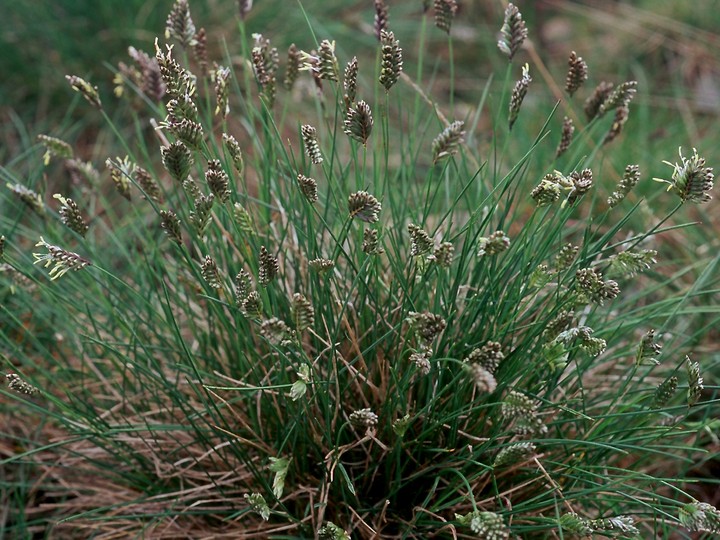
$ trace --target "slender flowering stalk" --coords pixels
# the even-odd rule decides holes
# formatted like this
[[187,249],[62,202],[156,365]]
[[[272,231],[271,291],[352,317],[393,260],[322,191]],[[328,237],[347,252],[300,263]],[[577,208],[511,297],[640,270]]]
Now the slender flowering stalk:
[[78,76],[73,76],[67,75],[66,78],[72,89],[80,93],[90,104],[99,109],[102,109],[102,105],[97,88]]
[[556,158],[559,157],[566,152],[570,145],[572,141],[573,136],[575,129],[572,119],[568,117],[564,117],[562,129],[561,139],[558,145],[556,152]]
[[77,254],[63,249],[57,246],[49,244],[40,236],[40,240],[35,247],[44,247],[49,252],[45,254],[39,253],[32,253],[35,260],[34,264],[43,263],[45,268],[52,266],[49,274],[52,281],[61,277],[70,270],[77,271],[91,264],[89,260],[85,259]]
[[689,158],[685,158],[682,154],[682,148],[679,148],[680,163],[673,164],[669,162],[665,161],[662,162],[674,168],[671,181],[658,178],[653,179],[657,181],[668,184],[668,191],[672,191],[678,195],[683,203],[690,201],[699,204],[710,201],[712,197],[709,192],[714,188],[714,179],[713,168],[706,166],[705,159],[699,156],[696,149],[693,149],[693,155]]
[[510,130],[511,130],[516,121],[523,101],[527,93],[529,85],[532,80],[529,74],[529,66],[527,63],[523,66],[521,79],[517,81],[512,91],[509,106],[509,117],[508,121]]
[[301,128],[301,134],[307,156],[308,156],[313,164],[320,164],[323,162],[323,158],[320,149],[316,136],[316,128],[309,125],[303,125]]
[[365,145],[372,131],[373,123],[372,111],[369,106],[365,101],[361,100],[353,107],[349,107],[344,122],[344,133]]
[[382,209],[381,203],[372,195],[364,191],[359,191],[350,195],[348,199],[348,209],[351,217],[367,223],[373,223],[379,221],[379,213]]
[[455,121],[446,128],[434,139],[432,144],[433,158],[433,164],[437,162],[453,155],[457,152],[457,147],[462,143],[465,134],[463,121]]
[[434,0],[435,22],[435,26],[449,35],[452,23],[458,8],[457,1],[455,0]]
[[497,43],[499,48],[508,58],[511,61],[527,37],[528,31],[522,18],[522,16],[515,4],[509,3],[505,11],[504,22],[501,31],[502,38]]
[[576,52],[572,51],[568,60],[568,71],[566,78],[565,90],[571,97],[584,83],[588,77],[588,68],[587,64],[581,57],[577,56]]
[[87,232],[89,227],[85,222],[76,203],[71,199],[65,198],[60,194],[55,194],[53,197],[59,201],[62,205],[59,210],[59,214],[62,222],[69,228],[81,236],[84,237]]
[[403,61],[402,50],[397,39],[396,40],[393,32],[382,30],[380,38],[382,54],[381,67],[381,72],[379,78],[380,84],[384,86],[388,93],[390,89],[397,81],[403,68]]

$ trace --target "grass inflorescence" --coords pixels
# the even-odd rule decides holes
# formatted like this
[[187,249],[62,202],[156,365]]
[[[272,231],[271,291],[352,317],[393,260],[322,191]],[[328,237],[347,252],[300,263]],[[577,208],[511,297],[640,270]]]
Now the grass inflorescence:
[[[396,39],[386,4],[377,0],[368,16],[368,50],[352,50],[316,29],[288,49],[282,64],[272,36],[246,32],[253,2],[238,2],[239,59],[209,57],[213,32],[195,26],[188,0],[176,0],[153,56],[133,49],[140,70],[117,69],[124,101],[117,104],[78,76],[68,79],[116,140],[104,174],[78,159],[68,142],[46,135],[27,159],[48,168],[62,162],[73,180],[51,201],[37,177],[23,183],[10,168],[3,169],[3,198],[16,204],[15,212],[1,218],[0,281],[4,385],[0,408],[6,445],[0,447],[6,530],[16,537],[51,529],[62,537],[110,537],[118,531],[146,537],[453,538],[664,537],[685,531],[720,532],[718,511],[688,479],[717,428],[707,340],[718,313],[712,307],[718,257],[703,259],[695,281],[654,248],[664,233],[685,234],[671,219],[690,208],[713,203],[713,170],[697,152],[675,164],[667,190],[656,189],[650,200],[663,217],[637,229],[648,202],[635,195],[647,155],[617,173],[608,162],[603,144],[624,136],[624,123],[633,121],[633,97],[644,90],[636,81],[585,88],[589,66],[572,51],[560,118],[552,107],[539,120],[524,110],[542,80],[532,81],[524,47],[532,29],[512,3],[496,22],[504,82],[479,91],[476,110],[446,110],[424,91],[422,70],[410,69],[413,40]],[[421,28],[451,41],[463,15],[456,2],[435,1]],[[496,120],[489,147],[479,140],[478,118]],[[597,180],[610,169],[612,183]]]

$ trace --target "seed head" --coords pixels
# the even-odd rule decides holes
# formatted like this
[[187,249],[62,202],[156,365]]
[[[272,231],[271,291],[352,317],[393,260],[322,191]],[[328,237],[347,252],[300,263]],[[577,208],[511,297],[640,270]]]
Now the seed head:
[[97,87],[93,86],[82,78],[75,76],[65,76],[72,89],[80,93],[90,104],[98,109],[102,109],[102,106],[98,92]]
[[481,365],[476,363],[468,365],[473,380],[477,389],[481,393],[491,393],[497,388],[497,381],[492,373]]
[[614,85],[611,82],[601,81],[586,100],[584,104],[584,111],[589,122],[598,115],[601,105],[606,101],[613,89]]
[[700,204],[710,201],[713,197],[709,194],[714,186],[714,179],[713,168],[705,166],[705,159],[699,156],[696,149],[693,149],[693,154],[690,159],[683,157],[681,147],[679,153],[681,162],[673,164],[669,162],[663,162],[675,168],[674,169],[671,181],[655,178],[655,180],[668,184],[668,191],[673,191],[678,195],[683,203],[688,201]]
[[547,432],[547,428],[537,414],[537,404],[529,397],[519,392],[511,391],[501,405],[501,413],[504,418],[509,421],[514,421],[514,432],[521,435],[537,435]]
[[165,39],[172,37],[178,41],[186,49],[195,45],[196,41],[195,37],[196,33],[196,29],[191,16],[189,6],[187,0],[176,0],[166,20],[166,24]]
[[64,163],[73,183],[77,185],[86,181],[93,185],[98,184],[100,174],[95,168],[92,163],[83,161],[78,159],[67,159]]
[[453,20],[457,11],[458,7],[456,0],[434,0],[435,22],[436,27],[449,34]]
[[90,261],[81,257],[77,254],[63,249],[57,246],[49,244],[40,236],[40,240],[35,247],[43,247],[49,251],[45,254],[33,253],[35,260],[34,264],[43,263],[45,268],[52,266],[50,273],[51,281],[61,277],[70,270],[77,271],[91,264]]
[[508,540],[510,537],[510,532],[505,525],[501,516],[493,512],[485,512],[476,510],[466,515],[455,514],[455,518],[459,521],[461,525],[468,526],[471,530],[478,538],[486,540]]
[[568,72],[566,78],[565,88],[569,95],[571,96],[581,87],[588,77],[588,67],[586,63],[581,57],[577,56],[576,52],[572,51],[568,60]]
[[165,95],[166,89],[157,59],[149,55],[143,51],[138,50],[133,47],[128,47],[128,55],[134,60],[140,70],[141,78],[139,86],[142,92],[155,103],[159,103]]
[[259,493],[253,493],[251,494],[245,494],[244,497],[247,501],[253,511],[257,513],[261,516],[263,520],[268,521],[270,516],[270,509],[264,497]]
[[133,175],[135,166],[126,155],[124,158],[117,157],[115,161],[109,158],[106,161],[106,167],[109,169],[111,178],[119,194],[129,201],[131,200],[131,195],[130,190],[131,184],[130,179]]
[[284,81],[284,86],[286,90],[291,91],[298,77],[301,64],[301,58],[300,53],[295,44],[293,42],[288,49],[286,69]]
[[495,255],[507,250],[510,246],[510,238],[502,231],[500,230],[493,233],[488,238],[482,237],[479,242],[480,248],[478,252],[478,256]]
[[236,223],[239,229],[249,235],[254,234],[254,229],[252,216],[250,214],[240,203],[235,203],[233,207],[233,216]]
[[359,191],[350,195],[348,199],[348,208],[351,217],[367,223],[373,223],[379,221],[379,213],[382,208],[381,203],[372,195],[364,191]]
[[454,254],[454,247],[452,243],[448,242],[444,242],[433,249],[433,254],[427,258],[442,267],[448,267],[452,265]]
[[572,119],[568,117],[564,117],[562,130],[561,139],[557,148],[556,153],[556,158],[559,157],[566,152],[572,142],[572,138],[575,130]]
[[335,41],[324,40],[320,43],[318,57],[319,60],[317,69],[318,69],[319,78],[323,80],[337,81],[339,69],[337,59],[335,55]]
[[45,152],[43,156],[44,165],[48,165],[52,157],[57,157],[61,159],[69,159],[73,158],[73,148],[67,143],[60,139],[41,134],[37,136],[37,140],[45,147]]
[[315,316],[314,309],[311,302],[303,295],[296,292],[293,296],[291,305],[292,311],[293,322],[297,331],[300,332],[312,326],[315,321]]
[[548,206],[557,201],[560,197],[562,189],[561,185],[558,182],[558,176],[554,173],[549,173],[542,179],[540,184],[533,189],[530,196],[536,201],[538,207]]
[[638,252],[625,251],[612,256],[608,260],[610,264],[606,274],[611,277],[619,276],[630,278],[641,272],[651,268],[656,262],[657,251],[653,250],[642,250]]
[[285,322],[275,317],[273,317],[262,322],[260,328],[260,332],[273,346],[287,346],[291,344],[294,333]]
[[689,408],[690,407],[694,406],[700,399],[702,391],[704,388],[703,383],[703,379],[700,375],[700,367],[698,362],[692,362],[687,355],[685,359],[686,363],[688,382],[687,400]]
[[161,220],[161,227],[169,238],[178,245],[182,245],[182,237],[180,227],[180,221],[175,213],[171,210],[160,210]]
[[262,318],[262,301],[258,291],[252,291],[247,296],[242,303],[241,308],[243,315],[249,318],[258,319]]
[[322,274],[327,272],[333,269],[335,265],[334,261],[329,259],[321,258],[315,258],[317,259],[310,260],[308,264],[311,270],[317,273]]
[[431,351],[425,350],[426,351],[416,352],[410,355],[410,360],[415,366],[418,370],[421,375],[428,375],[431,369],[431,365],[429,360],[431,355]]
[[508,121],[510,131],[517,119],[523,101],[527,93],[529,83],[533,81],[529,74],[529,65],[526,63],[523,67],[522,73],[522,78],[516,82],[511,95],[509,107],[509,117]]
[[497,469],[509,466],[513,466],[526,460],[531,455],[535,453],[536,447],[532,442],[519,442],[507,446],[498,452],[493,462],[493,468]]
[[215,115],[220,115],[224,120],[230,112],[229,103],[229,88],[230,68],[220,66],[215,69],[214,74],[215,85],[214,88],[216,96],[216,104]]
[[415,331],[424,346],[429,346],[438,335],[443,332],[447,325],[445,320],[440,316],[426,311],[421,313],[415,312],[410,312],[407,320]]
[[241,149],[239,144],[233,136],[223,132],[222,138],[225,149],[227,153],[230,157],[235,168],[239,175],[243,176],[244,168],[244,162]]
[[9,183],[5,186],[19,197],[21,201],[29,207],[36,213],[41,216],[45,216],[45,206],[43,201],[41,195],[19,184],[11,184]]
[[204,27],[198,30],[193,38],[195,42],[192,48],[200,70],[203,76],[208,76],[208,71],[209,61],[207,47],[207,34]]
[[65,198],[60,194],[56,194],[52,197],[60,201],[61,205],[59,212],[61,221],[69,228],[81,236],[84,237],[88,230],[88,226],[85,222],[80,212],[77,204],[71,199]]
[[458,145],[462,143],[465,134],[463,121],[455,121],[442,131],[434,140],[432,144],[433,158],[433,163],[436,163],[442,159],[454,155],[457,151]]
[[576,271],[576,287],[579,292],[598,304],[602,305],[606,299],[612,299],[618,296],[620,290],[616,281],[610,280],[603,280],[602,274],[592,268],[583,268]]
[[556,256],[554,262],[555,272],[561,272],[570,268],[574,262],[576,258],[580,248],[570,243],[566,243],[560,250]]
[[327,522],[324,526],[318,529],[318,536],[319,540],[350,540],[351,538],[348,532],[331,522]]
[[502,347],[500,343],[491,341],[487,341],[482,347],[473,349],[473,350],[464,361],[471,364],[476,364],[482,366],[483,368],[491,373],[495,373],[499,365],[505,357],[502,351]]
[[317,202],[318,198],[317,183],[313,178],[307,177],[299,173],[298,176],[297,181],[301,191],[307,200],[311,203]]
[[301,133],[306,153],[313,164],[322,164],[323,159],[316,136],[316,128],[309,125],[303,125],[301,128]]
[[181,184],[187,178],[194,161],[189,149],[181,141],[176,141],[169,146],[161,148],[161,155],[163,164],[166,169],[172,178]]
[[408,225],[408,229],[411,239],[411,247],[410,256],[413,257],[422,255],[430,251],[433,247],[433,242],[429,235],[422,228],[415,224],[412,223]]
[[159,186],[150,173],[145,169],[136,165],[133,172],[133,178],[137,184],[141,187],[144,193],[144,197],[151,199],[156,202],[162,202],[162,194]]
[[365,145],[371,133],[373,125],[373,119],[371,110],[369,106],[366,102],[361,100],[353,108],[352,106],[347,109],[346,119],[344,121],[344,133]]
[[191,73],[180,65],[172,56],[172,51],[173,47],[169,45],[166,46],[166,54],[161,51],[156,38],[155,44],[156,54],[155,58],[157,62],[160,74],[165,85],[166,93],[173,97],[177,97],[186,94],[190,96],[194,95],[196,88],[196,77]]
[[369,408],[364,408],[352,412],[349,418],[351,423],[356,426],[363,427],[375,427],[378,423],[378,416]]
[[345,66],[343,84],[345,94],[344,95],[345,108],[348,109],[355,104],[357,89],[358,64],[357,57],[353,57],[351,61]]
[[386,4],[384,0],[374,0],[375,13],[374,20],[374,32],[377,39],[380,40],[382,39],[382,32],[386,30],[388,25],[388,9]]
[[0,235],[0,260],[1,262],[4,258],[6,242],[6,238],[4,235]]
[[14,373],[9,373],[5,375],[7,383],[9,389],[21,394],[30,395],[36,394],[39,391],[38,388],[26,382],[18,375]]
[[616,189],[608,199],[608,205],[612,208],[618,205],[622,201],[638,182],[640,178],[639,165],[628,165],[625,169],[623,176]]
[[208,161],[208,170],[205,174],[206,182],[212,193],[223,203],[227,201],[231,194],[229,187],[229,178],[223,169],[220,161],[216,159]]
[[238,0],[239,15],[244,21],[248,14],[251,9],[253,4],[253,0]]
[[402,49],[400,48],[399,41],[395,39],[394,33],[386,30],[382,30],[380,38],[382,54],[381,69],[379,80],[380,84],[384,86],[388,93],[390,88],[396,83],[402,71],[403,65]]
[[362,247],[362,252],[369,254],[380,254],[384,252],[384,250],[379,244],[379,235],[377,229],[365,229]]
[[208,255],[206,255],[201,267],[201,275],[211,288],[220,289],[222,286],[221,279],[217,265],[213,258]]
[[615,108],[615,115],[610,129],[604,138],[602,144],[607,144],[611,142],[620,135],[623,128],[629,117],[629,108],[626,104]]
[[574,204],[578,198],[579,198],[590,190],[593,184],[593,174],[591,169],[585,169],[579,172],[575,171],[570,174],[568,178],[570,182],[570,192],[567,198],[567,204]]
[[678,383],[678,377],[673,375],[661,383],[657,388],[655,392],[653,401],[652,408],[657,409],[664,407],[672,398],[676,391]]
[[528,31],[517,7],[513,4],[509,3],[505,11],[504,22],[501,31],[501,38],[497,44],[499,48],[508,58],[510,62],[527,37]]
[[279,262],[277,258],[269,253],[265,247],[266,246],[261,246],[260,250],[259,265],[259,276],[258,280],[261,286],[266,287],[276,278],[279,272]]
[[250,274],[243,269],[236,275],[234,282],[235,286],[234,291],[237,306],[242,306],[243,303],[247,298],[251,291],[252,281]]
[[695,501],[685,505],[680,508],[678,517],[683,526],[690,531],[701,531],[713,533],[720,533],[720,511],[715,507],[707,503]]
[[628,81],[619,85],[609,93],[608,97],[602,102],[598,109],[597,116],[601,117],[606,113],[619,107],[627,107],[634,97],[637,92],[637,81]]
[[215,198],[212,193],[206,196],[201,193],[194,201],[194,210],[190,212],[189,219],[199,237],[202,236],[208,225],[212,216],[211,212]]

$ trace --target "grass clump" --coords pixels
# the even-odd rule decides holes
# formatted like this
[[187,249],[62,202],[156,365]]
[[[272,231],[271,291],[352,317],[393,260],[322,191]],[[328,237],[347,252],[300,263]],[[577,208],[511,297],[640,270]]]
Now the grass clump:
[[[577,120],[560,153],[548,131],[568,129],[550,106],[541,122],[518,114],[533,91],[528,66],[509,65],[497,96],[488,85],[474,110],[454,122],[424,93],[422,64],[405,70],[418,53],[400,49],[383,2],[375,2],[376,50],[339,59],[335,40],[313,38],[290,48],[283,86],[278,85],[280,55],[267,36],[245,33],[252,3],[240,2],[240,62],[188,54],[213,34],[196,29],[189,2],[178,0],[168,18],[167,43],[156,42],[156,57],[136,52],[150,68],[120,77],[127,106],[100,97],[90,81],[69,79],[106,122],[123,157],[107,157],[108,174],[77,174],[55,206],[47,203],[39,173],[25,187],[10,168],[3,169],[6,200],[25,202],[0,218],[4,240],[0,316],[7,383],[2,410],[7,441],[2,453],[11,535],[50,530],[66,537],[109,537],[118,531],[151,537],[452,538],[664,537],[674,531],[717,531],[717,509],[688,492],[689,472],[699,455],[698,434],[711,430],[714,399],[702,377],[706,359],[686,357],[707,333],[706,315],[718,258],[710,259],[697,282],[688,283],[651,248],[663,234],[683,228],[668,223],[686,204],[710,202],[714,173],[696,152],[675,166],[669,191],[657,190],[649,202],[667,214],[641,232],[627,228],[648,203],[627,201],[644,165],[629,165],[614,186],[596,181],[606,166],[599,147],[625,125],[602,114],[629,107],[637,85],[631,81],[591,95],[589,123],[579,121],[582,99],[562,104]],[[509,5],[502,28],[501,55],[521,57],[528,30],[516,6]],[[435,31],[450,34],[460,15],[455,2],[434,2]],[[52,164],[76,162],[72,150],[44,138]],[[480,115],[494,118],[492,141],[484,147],[475,128]],[[588,67],[576,57],[570,93],[580,92]],[[339,61],[348,62],[341,82]]]

